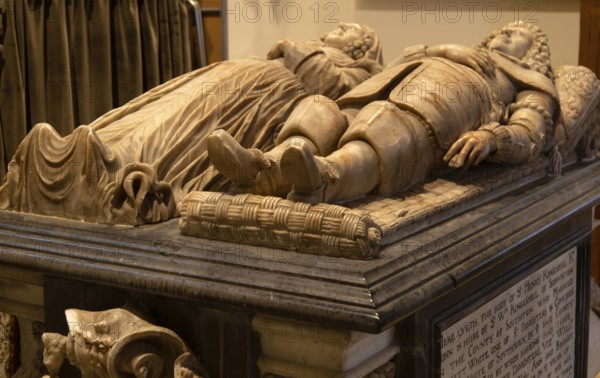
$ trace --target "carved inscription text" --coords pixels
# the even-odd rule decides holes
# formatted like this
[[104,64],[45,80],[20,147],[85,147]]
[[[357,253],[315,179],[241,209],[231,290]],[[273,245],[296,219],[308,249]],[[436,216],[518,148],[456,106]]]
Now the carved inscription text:
[[441,360],[440,375],[444,378],[534,378],[573,377],[574,371],[576,296],[576,270],[577,250],[572,249],[530,275],[465,317],[444,330],[441,335]]

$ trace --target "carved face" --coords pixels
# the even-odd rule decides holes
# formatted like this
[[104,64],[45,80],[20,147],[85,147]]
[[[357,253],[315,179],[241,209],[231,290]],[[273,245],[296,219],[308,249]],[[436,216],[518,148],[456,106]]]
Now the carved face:
[[528,30],[523,28],[505,28],[500,34],[493,38],[488,47],[492,50],[500,51],[516,58],[519,59],[523,58],[533,43],[534,38],[532,33]]
[[352,42],[358,40],[363,37],[364,33],[363,28],[359,24],[349,23],[339,23],[337,28],[323,36],[322,39],[325,44],[331,47],[342,49]]

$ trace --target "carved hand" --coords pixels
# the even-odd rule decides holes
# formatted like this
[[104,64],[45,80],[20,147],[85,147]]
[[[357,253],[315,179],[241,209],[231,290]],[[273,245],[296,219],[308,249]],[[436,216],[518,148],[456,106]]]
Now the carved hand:
[[288,50],[294,45],[294,42],[288,39],[284,39],[277,42],[278,43],[274,46],[272,48],[267,55],[267,60],[272,60],[277,59],[283,57]]
[[482,75],[495,76],[495,66],[487,55],[484,54],[471,47],[454,44],[447,44],[445,45],[441,45],[429,47],[426,52],[428,56],[446,58],[456,63],[470,67]]
[[470,166],[476,166],[488,156],[496,150],[496,141],[494,136],[491,132],[483,130],[471,131],[465,133],[453,144],[444,157],[444,161],[449,167],[456,168],[467,168]]

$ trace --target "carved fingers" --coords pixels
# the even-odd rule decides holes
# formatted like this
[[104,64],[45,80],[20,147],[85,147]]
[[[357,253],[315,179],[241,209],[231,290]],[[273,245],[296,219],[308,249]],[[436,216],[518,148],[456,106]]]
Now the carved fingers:
[[448,59],[456,63],[470,67],[481,75],[486,75],[491,77],[495,77],[495,67],[489,56],[473,48],[465,46],[452,44],[450,45],[443,45],[437,48],[433,48],[427,51],[428,55],[443,57]]
[[494,135],[487,131],[472,131],[465,133],[453,144],[444,157],[444,162],[448,164],[449,167],[456,168],[467,168],[471,166],[475,166],[480,163],[495,150],[496,145]]
[[495,77],[495,69],[494,65],[488,56],[483,54],[472,48],[467,48],[469,52],[468,57],[469,66],[482,75],[486,75],[491,77]]
[[277,42],[277,44],[271,48],[271,49],[267,55],[267,59],[272,60],[280,58],[282,58],[293,43],[292,41],[288,39],[284,39]]
[[283,55],[283,53],[281,49],[279,44],[275,44],[268,53],[267,55],[267,59],[270,60],[274,60],[282,57]]

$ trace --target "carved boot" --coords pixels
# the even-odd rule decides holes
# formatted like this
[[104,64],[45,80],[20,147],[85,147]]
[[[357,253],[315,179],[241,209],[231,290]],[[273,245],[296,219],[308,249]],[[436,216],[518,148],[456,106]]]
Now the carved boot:
[[280,176],[277,158],[270,154],[266,154],[257,149],[247,149],[241,146],[233,137],[223,130],[216,130],[208,137],[207,148],[210,160],[217,170],[231,181],[233,185],[231,191],[235,193],[251,193],[265,195],[278,195],[281,191],[280,186],[284,183]]
[[280,164],[280,168],[284,179],[292,184],[292,189],[287,196],[289,200],[314,204],[325,201],[325,189],[327,184],[335,182],[339,177],[339,173],[337,169],[334,165],[328,164],[325,158],[315,157],[307,143],[301,139],[293,139],[282,155]]

